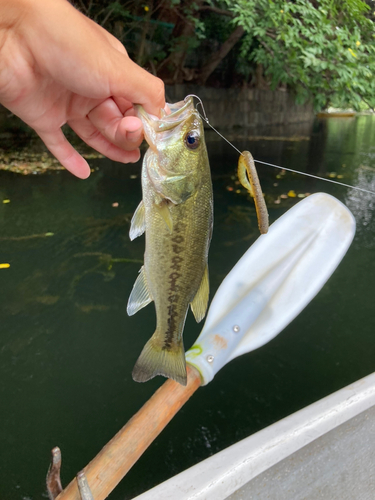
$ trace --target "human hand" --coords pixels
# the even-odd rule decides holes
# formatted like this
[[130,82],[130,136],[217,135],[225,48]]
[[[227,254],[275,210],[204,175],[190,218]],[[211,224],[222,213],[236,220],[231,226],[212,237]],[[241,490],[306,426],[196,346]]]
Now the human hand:
[[79,12],[65,0],[0,0],[0,102],[34,129],[54,156],[72,173],[81,178],[90,176],[90,169],[87,163],[66,139],[60,127],[66,123],[89,145],[112,160],[122,162],[136,162],[140,157],[139,146],[143,139],[142,122],[136,117],[133,104],[141,104],[147,112],[158,115],[165,104],[163,83],[130,60],[124,47],[115,37]]

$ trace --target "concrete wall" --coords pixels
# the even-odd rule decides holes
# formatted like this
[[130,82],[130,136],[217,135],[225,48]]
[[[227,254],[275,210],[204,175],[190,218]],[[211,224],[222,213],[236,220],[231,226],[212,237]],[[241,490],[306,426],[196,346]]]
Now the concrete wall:
[[[297,106],[294,102],[293,96],[284,91],[274,91],[251,89],[218,89],[185,84],[166,87],[167,102],[177,102],[184,99],[189,94],[196,94],[202,99],[209,121],[214,127],[222,129],[244,128],[255,128],[259,130],[263,127],[312,122],[314,113],[311,105]],[[0,105],[0,130],[4,131],[17,126],[19,120],[15,117],[10,117],[11,113]]]
[[186,95],[195,94],[202,99],[208,119],[214,127],[222,129],[229,129],[238,127],[255,128],[277,125],[310,122],[314,119],[314,111],[310,104],[299,106],[295,104],[293,96],[285,91],[274,91],[242,88],[224,89],[217,89],[185,84],[166,87],[167,102],[176,102],[183,99]]

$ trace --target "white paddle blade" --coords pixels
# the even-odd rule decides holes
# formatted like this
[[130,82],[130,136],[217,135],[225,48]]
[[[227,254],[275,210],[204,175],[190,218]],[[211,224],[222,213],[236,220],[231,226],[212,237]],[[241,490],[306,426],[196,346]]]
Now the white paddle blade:
[[337,199],[325,193],[317,193],[298,203],[272,224],[267,234],[260,236],[239,261],[223,281],[213,299],[202,331],[196,342],[186,354],[186,361],[198,369],[202,377],[204,385],[210,382],[218,371],[229,361],[238,356],[256,349],[271,340],[295,318],[320,290],[332,274],[349,248],[355,233],[355,220],[350,211]]

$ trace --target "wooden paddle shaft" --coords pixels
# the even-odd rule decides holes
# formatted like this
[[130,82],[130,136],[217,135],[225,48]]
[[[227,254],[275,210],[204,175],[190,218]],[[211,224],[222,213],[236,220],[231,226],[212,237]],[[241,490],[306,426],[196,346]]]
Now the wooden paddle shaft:
[[[201,383],[200,375],[196,369],[187,365],[188,376],[187,381],[187,386],[183,386],[172,380],[167,380],[145,404],[84,469],[89,486],[95,500],[103,500],[107,497],[149,446],[189,398],[197,390]],[[58,495],[57,500],[81,500],[79,493],[76,478],[69,483],[69,485]]]

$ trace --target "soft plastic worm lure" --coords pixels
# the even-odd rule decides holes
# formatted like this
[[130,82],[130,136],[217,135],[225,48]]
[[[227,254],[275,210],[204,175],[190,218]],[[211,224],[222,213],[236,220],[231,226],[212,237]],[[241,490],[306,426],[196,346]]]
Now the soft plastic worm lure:
[[268,232],[269,222],[269,218],[267,208],[262,191],[253,158],[250,152],[244,150],[239,157],[238,168],[238,178],[243,187],[248,190],[250,194],[254,199],[259,229],[261,234],[264,234]]

